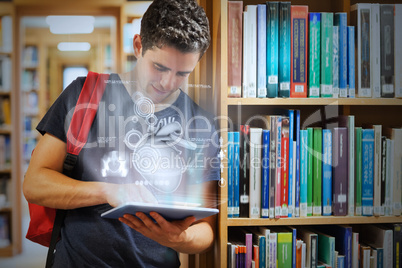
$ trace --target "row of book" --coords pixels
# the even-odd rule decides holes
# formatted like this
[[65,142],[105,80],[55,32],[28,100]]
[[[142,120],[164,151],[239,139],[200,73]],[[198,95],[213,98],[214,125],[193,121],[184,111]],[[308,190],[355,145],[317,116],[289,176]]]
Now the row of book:
[[38,49],[37,47],[33,45],[29,45],[24,48],[22,56],[22,64],[24,68],[36,68],[38,64]]
[[11,88],[11,80],[12,76],[11,71],[11,61],[10,57],[4,55],[0,55],[0,92],[10,92]]
[[5,170],[7,170],[11,168],[11,143],[10,136],[8,135],[0,135],[0,171]]
[[229,231],[229,238],[227,246],[227,268],[234,268],[280,268],[311,268],[326,267],[343,268],[400,267],[402,252],[401,244],[402,234],[402,224],[391,224],[387,225],[357,225],[352,227],[344,225],[334,225],[307,227],[302,226],[294,227],[290,226],[282,227],[250,227],[234,228]]
[[0,248],[4,248],[10,245],[11,241],[10,230],[10,219],[9,214],[5,213],[0,213]]
[[11,107],[10,98],[6,97],[1,97],[0,95],[0,129],[9,127],[11,124]]
[[397,216],[401,215],[402,147],[402,128],[384,128],[380,125],[355,126],[355,116],[339,116],[328,124],[321,122],[314,126],[300,128],[300,110],[285,110],[279,115],[257,116],[247,124],[240,126],[240,131],[228,131],[228,217],[271,218],[317,216],[370,216],[393,215]]
[[22,91],[27,92],[31,90],[38,90],[39,86],[38,70],[34,70],[26,69],[28,70],[23,70],[21,76],[21,87]]
[[[364,10],[362,3],[352,7],[352,11],[357,8],[359,16],[356,20],[351,20],[355,25],[347,25],[347,12],[309,12],[308,6],[291,5],[290,2],[268,2],[257,5],[246,5],[243,11],[243,1],[228,1],[228,97],[271,97],[356,97],[356,74],[358,79],[357,97],[402,97],[402,79],[399,74],[402,73],[401,58],[402,37],[395,26],[402,18],[402,5],[373,5],[376,21],[359,17]],[[390,17],[389,9],[395,10]],[[366,40],[376,40],[371,43]]]
[[12,50],[12,20],[11,16],[6,15],[8,16],[1,16],[0,19],[0,52],[10,53]]

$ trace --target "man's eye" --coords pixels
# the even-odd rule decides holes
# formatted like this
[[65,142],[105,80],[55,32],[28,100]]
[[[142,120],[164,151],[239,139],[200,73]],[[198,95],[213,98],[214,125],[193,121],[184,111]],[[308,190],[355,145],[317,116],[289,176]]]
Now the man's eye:
[[158,71],[165,71],[166,69],[166,68],[156,65],[154,65],[155,69]]

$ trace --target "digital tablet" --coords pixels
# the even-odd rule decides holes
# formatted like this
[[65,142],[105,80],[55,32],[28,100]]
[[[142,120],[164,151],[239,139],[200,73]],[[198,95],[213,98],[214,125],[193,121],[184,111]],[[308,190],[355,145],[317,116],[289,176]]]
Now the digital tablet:
[[136,212],[142,212],[148,215],[151,212],[157,212],[167,220],[171,221],[174,220],[181,220],[187,218],[185,217],[194,216],[198,220],[218,213],[220,210],[212,208],[196,207],[186,206],[158,204],[148,203],[140,203],[132,202],[116,207],[105,212],[101,214],[101,217],[106,218],[117,219],[125,214],[135,215]]

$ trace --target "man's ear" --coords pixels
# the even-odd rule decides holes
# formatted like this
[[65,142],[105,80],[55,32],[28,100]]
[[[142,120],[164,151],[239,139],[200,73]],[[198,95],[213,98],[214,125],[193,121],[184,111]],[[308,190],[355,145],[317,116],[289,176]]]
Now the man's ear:
[[135,34],[133,40],[133,44],[134,54],[137,59],[142,56],[142,47],[141,36],[139,34]]

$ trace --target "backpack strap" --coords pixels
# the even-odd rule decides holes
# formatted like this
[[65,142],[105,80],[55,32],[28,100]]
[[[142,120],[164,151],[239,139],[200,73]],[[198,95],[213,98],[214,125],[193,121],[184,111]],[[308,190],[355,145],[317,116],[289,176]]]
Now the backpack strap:
[[[78,160],[78,155],[83,147],[87,143],[88,134],[90,130],[106,86],[106,81],[110,76],[107,74],[101,74],[93,72],[89,72],[87,76],[77,102],[74,111],[67,134],[67,154],[63,164],[63,174],[72,177],[72,171]],[[50,243],[46,261],[46,268],[52,267],[54,258],[55,247],[59,237],[66,213],[67,210],[57,209]]]

